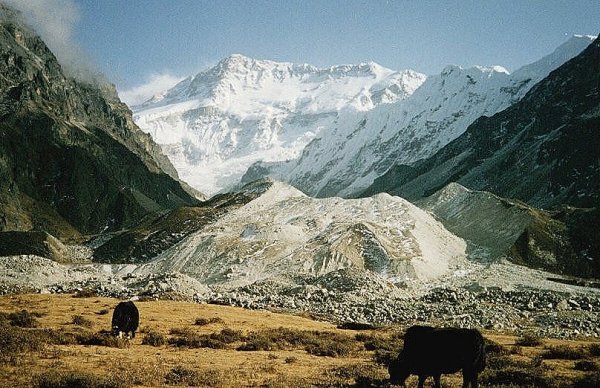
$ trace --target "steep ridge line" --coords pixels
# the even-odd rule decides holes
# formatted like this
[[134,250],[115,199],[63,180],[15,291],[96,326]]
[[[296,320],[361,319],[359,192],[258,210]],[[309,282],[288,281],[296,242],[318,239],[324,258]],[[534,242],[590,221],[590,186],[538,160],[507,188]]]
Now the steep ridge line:
[[465,133],[432,156],[417,163],[413,166],[397,165],[380,178],[363,194],[367,196],[383,191],[414,200],[427,196],[454,181],[472,189],[489,191],[504,197],[519,199],[537,207],[550,208],[565,204],[581,207],[593,207],[600,203],[600,169],[598,165],[600,145],[596,131],[600,117],[600,63],[600,41],[596,40],[579,55],[564,64],[535,86],[521,101],[490,117],[482,117],[472,124]]

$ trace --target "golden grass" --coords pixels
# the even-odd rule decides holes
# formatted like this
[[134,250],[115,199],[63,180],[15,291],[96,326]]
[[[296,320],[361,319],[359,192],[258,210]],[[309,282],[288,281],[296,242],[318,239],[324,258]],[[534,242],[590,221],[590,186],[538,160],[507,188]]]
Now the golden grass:
[[[388,378],[385,366],[375,363],[374,356],[378,350],[391,350],[399,340],[400,327],[358,331],[337,329],[334,325],[297,316],[223,306],[171,301],[135,302],[140,312],[140,327],[135,339],[130,340],[127,347],[82,345],[71,339],[99,335],[100,331],[110,329],[112,311],[119,300],[100,297],[74,298],[70,295],[16,295],[0,297],[0,313],[12,313],[25,309],[36,314],[37,327],[17,330],[51,330],[55,338],[60,334],[71,340],[65,345],[50,344],[41,349],[19,353],[16,362],[0,364],[0,386],[36,386],[42,375],[48,382],[79,378],[91,384],[113,383],[128,386],[215,386],[220,387],[265,386],[271,387],[338,386],[347,386],[357,382],[379,384]],[[540,346],[523,347],[510,351],[519,337],[485,332],[485,336],[500,345],[503,353],[498,362],[528,371],[537,368],[549,379],[568,383],[589,373],[574,369],[575,360],[540,359],[546,348],[556,346],[587,348],[595,342],[588,340],[569,341],[542,338]],[[168,343],[181,336],[195,338],[213,338],[226,344],[221,348],[175,346]],[[240,351],[246,340],[258,338],[275,341],[270,350]],[[315,355],[328,353],[311,351],[315,346],[338,350],[341,343],[348,345],[335,357]],[[442,376],[443,387],[461,386],[461,374]],[[239,332],[241,337],[223,337],[223,329]],[[165,339],[165,344],[158,340],[143,343],[146,336]],[[411,376],[407,386],[416,386],[416,376]],[[600,362],[599,356],[590,355],[589,360]],[[197,325],[197,320],[214,323]]]

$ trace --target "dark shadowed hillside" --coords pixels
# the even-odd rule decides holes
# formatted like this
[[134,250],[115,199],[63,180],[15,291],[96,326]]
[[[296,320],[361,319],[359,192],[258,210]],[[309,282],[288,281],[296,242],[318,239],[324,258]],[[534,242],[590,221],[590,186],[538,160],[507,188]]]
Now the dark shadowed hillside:
[[179,182],[174,169],[155,143],[134,124],[129,109],[118,98],[114,87],[98,81],[83,82],[65,76],[59,63],[41,39],[19,21],[19,15],[0,4],[0,177],[0,231],[44,230],[61,238],[75,237],[79,235],[123,228],[137,223],[147,215],[198,202],[192,191]]
[[204,228],[229,212],[245,205],[258,197],[273,184],[268,181],[260,181],[245,187],[256,185],[262,188],[257,190],[242,190],[238,192],[219,194],[204,202],[200,206],[192,207],[181,207],[161,216],[147,220],[130,229],[117,233],[94,250],[94,261],[112,263],[138,263],[150,261],[154,257],[182,240],[187,236]]

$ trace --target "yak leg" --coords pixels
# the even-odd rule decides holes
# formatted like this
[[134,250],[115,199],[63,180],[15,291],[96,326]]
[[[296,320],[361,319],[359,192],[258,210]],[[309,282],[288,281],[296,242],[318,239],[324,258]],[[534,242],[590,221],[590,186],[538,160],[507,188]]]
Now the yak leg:
[[469,386],[472,388],[477,388],[478,386],[478,379],[477,372],[467,371],[468,370],[463,370],[463,383],[462,387],[464,388],[468,388]]
[[437,388],[441,388],[440,380],[441,376],[440,374],[433,376],[434,380],[434,387]]
[[471,388],[478,388],[478,377],[477,373],[473,373],[471,379]]
[[423,388],[424,386],[425,381],[427,377],[426,375],[418,375],[418,388]]

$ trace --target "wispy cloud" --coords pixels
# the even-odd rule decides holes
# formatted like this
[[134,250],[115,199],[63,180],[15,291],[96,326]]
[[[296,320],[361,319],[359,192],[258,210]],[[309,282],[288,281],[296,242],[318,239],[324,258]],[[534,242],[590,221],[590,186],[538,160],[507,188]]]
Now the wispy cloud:
[[66,71],[73,75],[82,78],[87,78],[98,75],[92,63],[74,38],[74,29],[80,19],[80,10],[75,0],[1,0],[7,5],[21,12],[27,22],[34,28],[57,58]]
[[145,83],[128,89],[119,90],[119,98],[130,106],[136,105],[144,102],[155,95],[164,91],[172,87],[183,79],[182,77],[178,77],[169,73],[155,74],[150,75]]

